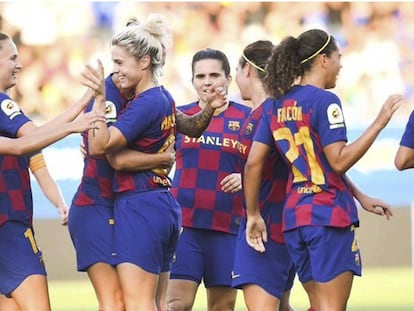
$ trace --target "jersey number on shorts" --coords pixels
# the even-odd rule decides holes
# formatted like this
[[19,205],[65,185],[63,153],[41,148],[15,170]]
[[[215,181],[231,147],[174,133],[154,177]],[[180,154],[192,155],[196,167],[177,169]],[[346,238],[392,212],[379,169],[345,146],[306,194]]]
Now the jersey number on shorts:
[[24,236],[28,239],[35,254],[38,253],[38,250],[35,239],[34,238],[33,233],[30,227],[24,232]]

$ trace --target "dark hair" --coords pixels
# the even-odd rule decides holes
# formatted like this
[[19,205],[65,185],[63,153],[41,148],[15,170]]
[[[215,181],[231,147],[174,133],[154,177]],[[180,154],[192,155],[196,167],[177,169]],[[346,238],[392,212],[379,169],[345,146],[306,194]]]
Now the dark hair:
[[226,78],[230,75],[230,66],[229,61],[226,55],[222,52],[218,50],[207,48],[208,49],[201,50],[195,53],[192,59],[192,80],[194,77],[194,68],[196,63],[201,60],[208,59],[214,59],[219,61],[222,63],[222,67],[225,73]]
[[296,78],[303,75],[305,72],[309,71],[317,55],[321,54],[325,54],[329,57],[332,53],[338,49],[335,38],[331,36],[325,31],[318,29],[313,29],[303,32],[300,36],[296,38],[290,36],[284,39],[274,50],[273,54],[269,60],[267,69],[268,73],[265,78],[264,84],[266,90],[272,97],[277,98],[282,96],[291,89]]
[[244,48],[242,56],[239,61],[241,68],[244,68],[247,62],[251,62],[254,68],[256,66],[262,69],[262,70],[256,68],[259,77],[263,83],[266,72],[266,67],[269,59],[272,53],[274,46],[272,42],[268,40],[259,40],[248,45]]

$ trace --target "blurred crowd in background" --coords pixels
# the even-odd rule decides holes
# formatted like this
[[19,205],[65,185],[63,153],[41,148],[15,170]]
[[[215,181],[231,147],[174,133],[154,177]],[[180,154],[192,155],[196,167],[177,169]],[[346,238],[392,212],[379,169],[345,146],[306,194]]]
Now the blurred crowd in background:
[[[403,93],[408,104],[398,111],[394,121],[395,126],[404,126],[413,105],[414,91],[414,3],[408,2],[163,2],[140,2],[126,1],[100,2],[78,1],[12,1],[0,3],[0,30],[12,36],[18,46],[20,59],[24,67],[18,78],[18,85],[12,90],[12,95],[26,113],[39,123],[49,120],[78,99],[85,90],[80,83],[80,73],[87,62],[95,66],[98,57],[104,61],[106,73],[110,72],[112,68],[110,57],[110,40],[113,33],[125,25],[129,17],[136,17],[139,21],[151,13],[161,13],[166,17],[173,35],[173,46],[168,50],[163,82],[172,93],[178,106],[196,100],[196,95],[191,85],[191,58],[196,51],[209,47],[219,49],[226,53],[230,60],[234,77],[239,57],[244,46],[259,39],[269,39],[276,44],[288,35],[296,36],[306,29],[315,28],[325,29],[336,37],[342,49],[342,68],[335,91],[341,97],[349,127],[365,126],[373,120],[387,96],[392,93]],[[234,81],[230,92],[230,98],[241,101]]]

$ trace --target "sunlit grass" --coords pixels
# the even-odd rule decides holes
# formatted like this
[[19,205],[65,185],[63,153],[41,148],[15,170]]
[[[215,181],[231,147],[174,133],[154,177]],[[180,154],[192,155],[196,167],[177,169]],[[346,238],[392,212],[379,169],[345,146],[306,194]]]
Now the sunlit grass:
[[[353,311],[414,311],[414,271],[409,267],[403,268],[365,268],[363,272],[363,277],[355,278],[352,292],[348,305],[348,310]],[[94,292],[92,287],[86,279],[79,281],[51,281],[49,285],[53,311],[93,311],[98,309]],[[296,280],[291,296],[291,304],[295,307],[297,311],[303,311],[307,309],[308,305],[307,298],[300,284]],[[206,298],[203,284],[199,290],[193,311],[202,311],[206,310]],[[242,293],[239,291],[236,310],[239,311],[245,310]]]

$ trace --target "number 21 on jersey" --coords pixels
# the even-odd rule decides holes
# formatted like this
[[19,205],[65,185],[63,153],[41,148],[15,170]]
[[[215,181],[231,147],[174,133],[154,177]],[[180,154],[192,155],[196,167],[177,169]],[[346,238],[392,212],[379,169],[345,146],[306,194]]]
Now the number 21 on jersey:
[[303,182],[310,179],[301,172],[294,164],[294,162],[299,156],[299,146],[303,146],[306,155],[305,159],[310,170],[310,177],[312,184],[321,185],[325,184],[325,178],[321,167],[316,159],[313,142],[310,136],[310,131],[308,126],[301,126],[296,133],[292,133],[289,128],[283,127],[278,129],[273,132],[273,136],[276,141],[286,140],[289,144],[289,149],[285,152],[285,156],[292,165],[293,183]]

